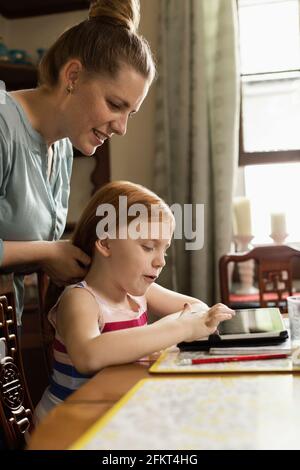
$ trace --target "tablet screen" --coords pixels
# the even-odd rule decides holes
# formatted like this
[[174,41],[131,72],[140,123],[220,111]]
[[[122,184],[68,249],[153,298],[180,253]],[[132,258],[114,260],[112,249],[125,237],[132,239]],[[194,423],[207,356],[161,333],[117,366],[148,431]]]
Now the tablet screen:
[[260,333],[278,333],[285,329],[285,327],[280,312],[278,308],[260,308],[256,309],[250,309],[236,310],[235,316],[230,320],[221,322],[218,327],[218,331],[221,336],[241,334],[246,334],[248,335]]

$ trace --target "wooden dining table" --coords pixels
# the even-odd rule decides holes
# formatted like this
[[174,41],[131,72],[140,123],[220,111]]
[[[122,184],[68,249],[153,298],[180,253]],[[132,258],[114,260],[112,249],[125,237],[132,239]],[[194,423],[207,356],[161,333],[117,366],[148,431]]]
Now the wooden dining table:
[[142,361],[130,364],[108,367],[98,373],[60,405],[50,412],[43,421],[36,428],[29,441],[28,450],[61,450],[66,449],[76,440],[94,423],[101,417],[135,385],[139,380],[150,377],[148,370],[151,365],[157,358],[157,354],[150,356]]
[[[147,379],[161,380],[162,375],[151,374],[147,371],[157,358],[157,354],[144,359],[143,361],[130,364],[108,367],[99,372],[74,393],[64,402],[51,411],[37,427],[31,436],[27,450],[62,450],[70,448],[91,426],[108,412],[128,391],[142,379]],[[281,410],[281,414],[272,424],[273,416],[277,414],[278,403],[271,405],[267,397],[266,403],[260,411],[256,414],[254,419],[261,424],[259,429],[253,429],[253,439],[262,446],[275,444],[270,437],[274,431],[279,435],[283,418],[285,422],[283,431],[285,440],[283,445],[288,447],[291,438],[296,448],[300,449],[300,438],[295,440],[295,436],[300,435],[300,392],[300,373],[224,373],[212,374],[202,373],[200,374],[186,374],[185,378],[196,378],[200,381],[205,378],[211,382],[217,377],[222,379],[229,385],[232,378],[245,383],[253,378],[260,383],[260,387],[266,387],[271,391],[280,395],[280,403],[287,402]],[[237,402],[235,406],[240,409],[242,404]],[[168,378],[176,376],[172,373]]]

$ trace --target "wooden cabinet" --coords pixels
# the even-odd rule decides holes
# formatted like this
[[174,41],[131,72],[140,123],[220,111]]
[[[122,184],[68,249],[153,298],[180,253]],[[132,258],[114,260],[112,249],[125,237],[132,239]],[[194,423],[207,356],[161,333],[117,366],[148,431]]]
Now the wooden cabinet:
[[71,11],[78,10],[89,9],[90,0],[26,0],[26,2],[13,1],[9,2],[6,0],[0,0],[0,14],[7,18],[11,19],[34,16]]
[[0,62],[0,78],[5,84],[7,91],[22,89],[35,88],[37,84],[38,75],[36,67],[28,65],[10,63],[8,62]]

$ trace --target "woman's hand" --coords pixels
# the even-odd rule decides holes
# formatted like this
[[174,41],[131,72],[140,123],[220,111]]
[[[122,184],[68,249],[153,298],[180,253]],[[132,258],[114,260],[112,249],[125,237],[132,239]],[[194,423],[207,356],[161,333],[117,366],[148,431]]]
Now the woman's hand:
[[75,246],[68,240],[64,240],[60,241],[48,242],[48,244],[42,264],[44,270],[56,285],[64,285],[78,282],[84,278],[88,269],[87,269],[91,262],[91,258],[79,248]]
[[202,337],[206,337],[216,332],[218,326],[221,321],[228,320],[234,316],[235,312],[224,304],[218,303],[209,309],[205,312],[192,312],[192,308],[191,304],[186,304],[181,314],[179,320],[183,321],[189,327],[189,331],[188,336],[184,341],[194,341]]

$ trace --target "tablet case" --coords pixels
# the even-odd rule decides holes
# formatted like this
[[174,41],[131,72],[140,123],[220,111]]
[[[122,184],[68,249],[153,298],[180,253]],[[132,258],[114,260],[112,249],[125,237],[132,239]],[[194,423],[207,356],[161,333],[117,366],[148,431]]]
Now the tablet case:
[[[260,309],[245,309],[236,311],[237,314],[241,313],[243,315],[254,312],[258,312],[261,316],[270,313],[270,317],[275,318],[274,323],[282,324],[282,330],[280,331],[274,328],[274,333],[272,336],[272,330],[268,332],[268,336],[265,336],[265,332],[262,332],[261,337],[259,332],[251,333],[240,333],[237,338],[230,338],[226,337],[226,334],[222,335],[216,333],[211,335],[207,338],[200,339],[192,342],[182,342],[177,345],[181,350],[191,351],[198,350],[208,350],[213,347],[223,348],[228,347],[259,346],[280,344],[288,338],[288,331],[285,329],[279,309],[275,308],[262,308]],[[235,320],[234,319],[226,321],[226,330],[230,330],[230,322]],[[228,332],[230,337],[230,331],[226,331]],[[235,334],[234,330],[232,333]]]
[[288,333],[286,330],[281,332],[279,336],[275,338],[268,337],[258,338],[222,339],[219,335],[215,334],[209,336],[208,339],[195,341],[191,342],[182,342],[177,345],[181,350],[191,351],[196,350],[208,350],[213,347],[225,347],[223,348],[229,347],[246,346],[244,347],[250,346],[255,347],[253,346],[273,345],[280,344],[288,338]]

